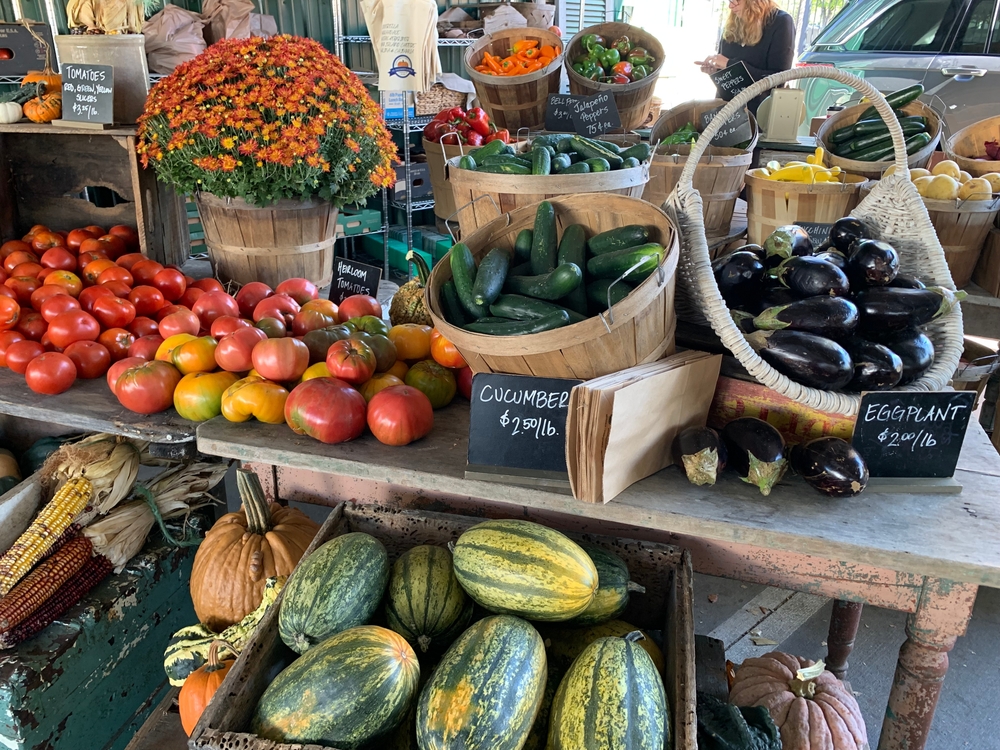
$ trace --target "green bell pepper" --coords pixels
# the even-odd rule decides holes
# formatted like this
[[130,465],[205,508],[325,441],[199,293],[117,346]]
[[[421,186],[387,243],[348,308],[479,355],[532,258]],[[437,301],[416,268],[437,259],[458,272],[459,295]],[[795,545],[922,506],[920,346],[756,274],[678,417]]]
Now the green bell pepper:
[[596,62],[589,59],[585,61],[573,64],[573,70],[585,78],[595,80],[594,76],[600,75],[601,71]]
[[592,51],[593,47],[599,45],[603,47],[605,45],[605,41],[602,36],[594,34],[585,34],[581,39],[582,48],[588,51]]
[[599,54],[598,58],[601,66],[607,71],[610,71],[615,65],[619,63],[621,59],[621,55],[618,49],[612,47]]
[[631,72],[631,81],[637,81],[649,76],[650,72],[649,68],[644,65],[633,65]]
[[631,50],[627,57],[628,61],[634,65],[632,66],[643,65],[652,68],[655,63],[654,59],[644,48],[636,47]]
[[623,35],[616,39],[611,46],[619,51],[620,54],[623,59],[628,55],[632,48],[631,42],[628,37]]

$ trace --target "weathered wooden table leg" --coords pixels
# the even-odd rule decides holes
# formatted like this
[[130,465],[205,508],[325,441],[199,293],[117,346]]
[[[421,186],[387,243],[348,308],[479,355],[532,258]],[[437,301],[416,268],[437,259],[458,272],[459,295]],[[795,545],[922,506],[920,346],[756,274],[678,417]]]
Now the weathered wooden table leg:
[[972,613],[978,588],[975,584],[959,584],[940,579],[926,578],[915,612],[908,617],[906,628],[907,639],[901,648],[877,750],[923,750],[948,668],[948,653],[954,647],[957,637],[964,634]]
[[863,607],[863,603],[835,600],[831,617],[827,642],[828,650],[826,661],[826,667],[840,679],[843,680],[848,667],[848,658],[853,650]]

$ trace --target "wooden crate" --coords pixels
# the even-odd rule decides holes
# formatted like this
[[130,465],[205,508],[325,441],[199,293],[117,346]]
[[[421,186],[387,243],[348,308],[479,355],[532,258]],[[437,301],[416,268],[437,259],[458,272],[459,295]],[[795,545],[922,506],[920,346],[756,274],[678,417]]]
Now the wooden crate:
[[[673,734],[672,750],[696,750],[695,687],[692,574],[689,554],[674,546],[609,537],[569,533],[572,538],[586,540],[615,552],[627,563],[633,580],[646,587],[646,594],[633,596],[623,619],[641,628],[664,631],[667,694]],[[255,708],[267,685],[296,655],[282,643],[277,630],[280,599],[264,618],[194,730],[190,745],[193,750],[320,750],[315,746],[280,744],[258,738],[247,733]],[[320,544],[344,533],[360,531],[373,535],[387,547],[391,563],[405,550],[421,544],[445,545],[484,519],[452,514],[393,509],[369,505],[342,504],[334,508],[302,559],[308,556]],[[548,516],[546,526],[560,527]]]

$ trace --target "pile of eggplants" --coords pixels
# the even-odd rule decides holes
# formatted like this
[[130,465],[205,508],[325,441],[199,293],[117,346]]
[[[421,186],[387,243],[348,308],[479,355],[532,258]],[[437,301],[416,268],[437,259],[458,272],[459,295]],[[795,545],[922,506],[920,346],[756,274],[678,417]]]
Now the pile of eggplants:
[[853,392],[885,390],[917,380],[934,364],[934,346],[921,328],[950,312],[966,294],[935,286],[926,287],[919,279],[899,274],[900,257],[891,244],[875,239],[866,223],[849,215],[832,225],[827,241],[816,249],[807,232],[796,224],[778,228],[762,245],[747,245],[712,262],[716,283],[738,327],[761,357],[779,372],[804,386],[824,390]]

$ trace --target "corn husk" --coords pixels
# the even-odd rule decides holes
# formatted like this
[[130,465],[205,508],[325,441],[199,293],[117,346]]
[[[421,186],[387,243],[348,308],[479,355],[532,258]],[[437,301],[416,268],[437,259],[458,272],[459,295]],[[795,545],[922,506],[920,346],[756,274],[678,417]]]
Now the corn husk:
[[135,483],[139,468],[141,452],[146,449],[147,443],[105,434],[95,434],[74,443],[62,446],[47,459],[41,471],[43,491],[53,494],[70,479],[83,476],[90,480],[93,487],[93,499],[86,509],[75,521],[82,525],[87,525],[97,516],[105,515],[128,497]]

